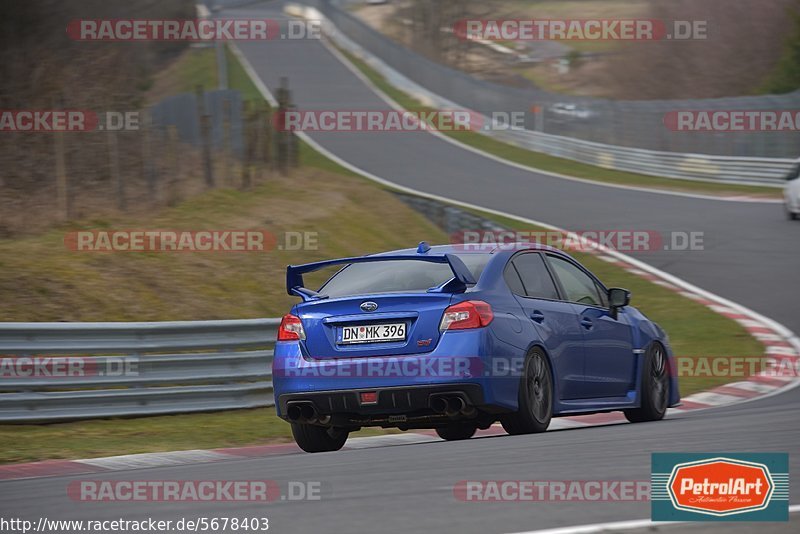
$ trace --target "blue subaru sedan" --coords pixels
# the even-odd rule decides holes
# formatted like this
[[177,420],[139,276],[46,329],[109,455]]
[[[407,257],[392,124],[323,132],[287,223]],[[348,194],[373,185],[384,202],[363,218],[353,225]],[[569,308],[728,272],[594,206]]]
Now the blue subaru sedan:
[[[277,414],[290,423],[295,441],[307,453],[340,450],[351,431],[371,426],[403,429],[433,429],[445,440],[463,440],[499,421],[510,435],[544,432],[553,417],[622,410],[630,422],[662,420],[668,407],[680,403],[674,360],[665,332],[631,305],[628,290],[608,287],[565,252],[539,244],[430,246],[424,242],[416,248],[287,267],[287,291],[301,299],[281,321],[274,353],[273,380]],[[306,287],[303,275],[328,269],[334,273],[316,289]]]

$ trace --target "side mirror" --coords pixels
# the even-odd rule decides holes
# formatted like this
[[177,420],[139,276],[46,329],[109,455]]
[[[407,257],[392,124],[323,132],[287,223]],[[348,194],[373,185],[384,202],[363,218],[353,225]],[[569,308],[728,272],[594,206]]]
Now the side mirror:
[[625,289],[619,288],[610,288],[608,294],[609,292],[609,305],[611,309],[616,309],[624,307],[630,304],[631,292]]

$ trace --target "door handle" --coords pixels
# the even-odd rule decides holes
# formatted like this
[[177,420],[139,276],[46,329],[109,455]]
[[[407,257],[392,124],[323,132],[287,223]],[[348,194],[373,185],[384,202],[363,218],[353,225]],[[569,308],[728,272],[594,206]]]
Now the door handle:
[[544,319],[545,318],[543,313],[538,310],[534,310],[530,315],[530,318],[534,321],[538,323],[542,323]]
[[586,317],[583,317],[580,322],[580,323],[583,327],[587,329],[591,329],[593,325],[593,324],[592,320]]

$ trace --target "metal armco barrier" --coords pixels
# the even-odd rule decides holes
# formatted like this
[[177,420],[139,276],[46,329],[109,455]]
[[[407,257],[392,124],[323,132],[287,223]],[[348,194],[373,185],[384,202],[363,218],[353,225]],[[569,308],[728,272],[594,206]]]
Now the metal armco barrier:
[[121,323],[0,323],[0,422],[43,422],[108,417],[167,414],[274,406],[271,377],[272,348],[280,319],[254,319],[249,320]]
[[485,133],[500,140],[526,149],[605,168],[616,170],[668,178],[783,187],[786,177],[796,163],[795,159],[733,157],[701,154],[666,152],[616,146],[541,133],[528,130],[498,130]]
[[[800,104],[800,91],[785,95],[678,101],[617,101],[572,97],[493,84],[431,61],[389,39],[368,26],[331,0],[304,0],[302,4],[292,2],[285,7],[288,15],[323,21],[323,32],[339,46],[364,60],[394,86],[431,107],[472,109],[488,117],[494,112],[512,112],[530,109],[534,104],[541,107],[543,115],[538,126],[529,113],[523,130],[485,130],[481,133],[523,148],[610,169],[668,178],[780,187],[800,154],[796,147],[800,134],[793,132],[741,132],[735,133],[671,132],[663,123],[665,113],[677,110],[764,110],[797,109]],[[584,112],[580,116],[548,111],[557,104],[569,104]]]

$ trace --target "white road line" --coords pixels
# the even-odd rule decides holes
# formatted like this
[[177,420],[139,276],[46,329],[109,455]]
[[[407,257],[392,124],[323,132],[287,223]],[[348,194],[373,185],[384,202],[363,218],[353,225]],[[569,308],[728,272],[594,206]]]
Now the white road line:
[[359,449],[372,448],[381,446],[402,445],[431,442],[436,441],[441,441],[439,438],[422,434],[410,433],[405,434],[392,434],[380,436],[373,436],[357,438],[349,438],[345,445],[345,449]]
[[765,393],[774,390],[777,386],[769,384],[760,383],[752,381],[743,381],[739,382],[725,384],[725,388],[735,388],[743,390],[756,392],[761,393]]
[[683,400],[690,402],[698,403],[713,406],[718,406],[732,404],[742,399],[741,397],[719,393],[717,393],[712,390],[694,394],[687,397]]
[[[639,519],[639,520],[599,523],[566,527],[518,532],[513,534],[588,534],[602,532],[641,529],[651,529],[655,527],[683,524],[688,524],[688,521],[668,522],[657,522],[647,519]],[[789,513],[800,513],[800,505],[789,505]],[[719,523],[720,527],[726,526],[734,526],[730,523]],[[713,523],[704,522],[703,525],[707,527],[713,525]]]
[[76,462],[113,471],[155,467],[174,466],[191,464],[216,462],[235,458],[234,456],[207,450],[185,450],[183,451],[175,451],[155,453],[145,453],[86,459],[74,460]]

